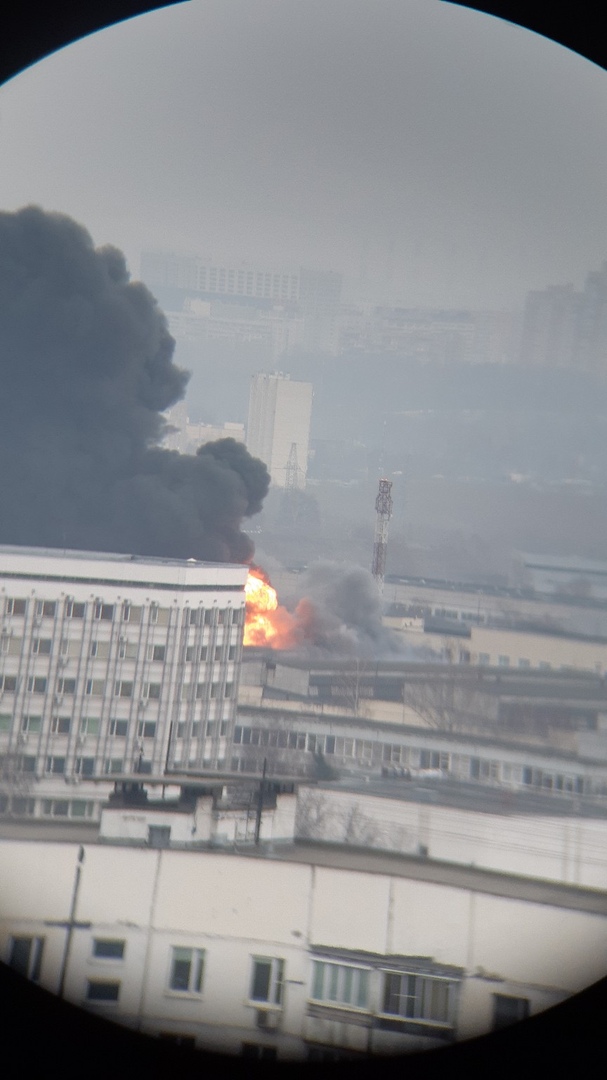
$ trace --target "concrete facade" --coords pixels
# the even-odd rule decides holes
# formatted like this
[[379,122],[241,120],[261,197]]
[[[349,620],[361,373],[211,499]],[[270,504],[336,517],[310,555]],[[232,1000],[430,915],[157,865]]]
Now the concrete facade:
[[[143,1032],[193,1039],[199,1047],[234,1054],[266,1049],[267,1055],[292,1060],[324,1053],[390,1053],[429,1048],[487,1032],[501,1021],[542,1011],[602,977],[607,963],[607,903],[605,893],[381,854],[310,845],[242,852],[153,850],[145,846],[0,839],[0,951],[4,959],[56,994],[63,970],[66,999]],[[65,966],[67,936],[71,949]]]
[[115,555],[3,547],[0,551],[0,756],[4,763],[3,801],[32,799],[32,786],[49,801],[48,814],[84,816],[93,809],[84,796],[103,794],[87,782],[125,772],[161,773],[166,765],[183,768],[220,767],[231,744],[244,623],[246,567]]

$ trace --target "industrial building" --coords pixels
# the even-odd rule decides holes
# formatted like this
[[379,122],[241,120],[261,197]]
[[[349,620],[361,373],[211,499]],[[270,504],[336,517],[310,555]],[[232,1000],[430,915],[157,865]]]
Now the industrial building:
[[270,472],[272,483],[279,488],[291,488],[303,490],[306,484],[313,388],[311,384],[291,380],[290,376],[280,373],[267,374],[261,373],[254,376],[251,381],[246,444],[250,453],[264,462]]
[[0,707],[1,811],[83,817],[94,814],[104,790],[91,782],[125,773],[157,774],[167,767],[211,769],[224,765],[232,740],[243,631],[247,567],[242,566],[48,549],[1,547],[0,552]]
[[[207,794],[148,802],[145,779],[136,791],[124,789],[104,808],[100,829],[74,824],[40,835],[40,826],[0,827],[0,953],[8,964],[53,993],[131,1029],[222,1053],[288,1061],[332,1059],[429,1049],[476,1036],[545,1010],[603,977],[607,963],[607,906],[606,891],[428,858],[368,850],[339,843],[292,842],[285,812],[270,838],[247,844],[203,831],[222,801],[209,811]],[[158,817],[175,822],[175,834],[159,834]],[[293,796],[278,790],[273,811]]]

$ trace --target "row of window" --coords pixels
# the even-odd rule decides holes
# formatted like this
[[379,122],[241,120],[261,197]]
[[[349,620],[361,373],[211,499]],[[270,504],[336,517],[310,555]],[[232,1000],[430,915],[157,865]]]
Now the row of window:
[[[184,614],[184,621],[189,625],[222,625],[230,623],[234,625],[242,625],[245,610],[241,608],[232,609],[204,608],[192,609],[187,608]],[[140,622],[144,608],[125,601],[120,605],[106,604],[101,601],[94,601],[92,609],[93,619],[100,621],[114,621],[118,614],[122,622]],[[60,608],[60,602],[54,601],[35,600],[34,615],[38,618],[55,618]],[[4,612],[5,616],[26,616],[28,608],[28,600],[21,598],[5,598]],[[64,603],[63,610],[66,618],[75,619],[85,619],[88,604],[68,599]],[[151,623],[168,624],[170,610],[151,603],[149,610]]]
[[[189,726],[190,737],[212,736],[219,734],[224,737],[228,732],[229,724],[227,720],[206,722],[194,721]],[[72,718],[68,716],[52,716],[50,723],[50,734],[69,735],[72,729]],[[27,734],[40,734],[43,729],[42,716],[26,714],[22,719],[20,732]],[[80,736],[98,736],[101,730],[101,720],[97,717],[85,717],[80,720],[79,729]],[[129,721],[112,718],[109,723],[109,735],[124,737],[128,736]],[[138,736],[146,738],[155,738],[157,725],[155,721],[140,721],[136,728]],[[0,714],[0,732],[10,731],[13,719],[11,714]],[[188,732],[188,724],[180,721],[176,726],[176,738],[183,739]]]
[[[411,973],[382,971],[379,1013],[445,1027],[454,1027],[459,981],[451,977]],[[329,1006],[343,1006],[367,1012],[372,1008],[374,968],[313,960],[309,1000]],[[278,957],[253,956],[251,960],[248,999],[251,1003],[279,1008],[283,1002],[285,978],[285,960]],[[173,993],[193,996],[203,994],[206,951],[198,948],[176,946],[171,948],[167,990]],[[15,937],[10,942],[9,965],[36,982],[40,978],[44,941],[42,937]],[[94,1002],[116,1003],[119,999],[121,983],[119,979],[95,978],[87,981],[86,1000]],[[92,958],[122,962],[125,958],[126,944],[124,939],[94,938],[92,945]]]
[[[393,971],[350,963],[313,959],[309,1001],[327,1007],[338,1007],[367,1012],[377,1012],[378,1016],[424,1026],[431,1034],[450,1032],[455,1028],[460,980],[455,975],[403,970]],[[175,995],[202,996],[204,985],[206,951],[200,948],[173,946],[170,951],[166,990]],[[248,1002],[280,1009],[283,1003],[286,961],[280,957],[252,956],[248,988]],[[14,936],[9,941],[8,963],[11,968],[33,981],[40,981],[45,941],[40,936]],[[529,999],[496,993],[494,997],[494,1029],[526,1018],[529,1014]],[[85,996],[88,1002],[114,1004],[120,1001],[121,979],[95,976],[87,980]],[[124,962],[126,954],[126,941],[121,938],[93,938],[91,955],[94,960]]]
[[[4,633],[0,638],[0,650],[1,654],[21,655],[22,638],[14,638]],[[52,654],[53,638],[31,637],[30,650],[33,655],[48,656]],[[183,658],[187,664],[208,660],[208,646],[190,646],[185,647]],[[118,644],[118,656],[122,659],[136,659],[140,651],[137,643],[121,638]],[[215,646],[213,658],[217,663],[225,659],[232,660],[236,659],[237,645],[224,643]],[[110,654],[110,642],[94,640],[89,643],[89,657],[94,658],[108,659]],[[60,645],[60,656],[79,656],[81,652],[81,642],[76,639],[62,638]],[[166,657],[166,645],[151,643],[146,648],[146,660],[154,662],[164,662]]]
[[[497,666],[504,667],[511,667],[511,656],[499,654],[497,658]],[[478,660],[479,665],[484,666],[488,666],[492,664],[491,654],[487,653],[479,653]],[[531,661],[527,658],[518,658],[518,669],[530,669],[532,665]],[[552,665],[546,661],[539,661],[537,665],[539,670],[552,670]],[[559,670],[576,670],[576,668],[566,665],[561,665]],[[601,664],[595,665],[597,671],[601,670]]]
[[[181,699],[189,699],[192,692],[192,685],[195,685],[194,695],[198,701],[206,696],[209,683],[201,682],[196,684],[184,683],[177,689]],[[57,696],[74,696],[77,691],[77,680],[70,677],[60,677],[56,680],[55,691]],[[26,684],[27,693],[36,694],[47,694],[49,680],[43,676],[28,676]],[[113,686],[113,697],[131,698],[133,694],[134,680],[115,680]],[[20,680],[16,675],[0,675],[0,691],[7,693],[18,693],[20,686]],[[143,682],[141,689],[141,698],[159,701],[161,694],[161,683]],[[103,696],[106,688],[104,680],[88,679],[85,683],[84,691],[86,696]],[[210,698],[221,697],[221,682],[211,682],[210,687]],[[230,699],[233,694],[233,682],[226,682],[223,686],[223,696]]]
[[[63,819],[69,818],[78,819],[95,818],[96,805],[92,800],[74,799],[44,799],[39,801],[39,811],[42,816]],[[36,799],[24,796],[11,796],[0,793],[0,814],[11,814],[15,816],[36,816]]]
[[[360,739],[312,733],[249,727],[237,725],[234,730],[233,742],[237,745],[283,748],[351,760],[360,765],[382,762],[384,766],[442,770],[462,780],[514,784],[569,793],[602,793],[605,782],[601,777],[586,778],[578,774],[545,770],[474,756]],[[258,762],[252,758],[233,758],[232,765],[234,771],[257,771]]]

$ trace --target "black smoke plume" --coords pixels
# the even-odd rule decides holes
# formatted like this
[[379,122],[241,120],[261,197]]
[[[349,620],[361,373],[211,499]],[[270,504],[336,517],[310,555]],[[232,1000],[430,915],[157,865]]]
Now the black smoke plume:
[[270,484],[266,467],[231,438],[202,446],[195,456],[184,456],[159,447],[166,425],[161,413],[182,398],[190,375],[173,364],[174,343],[165,318],[152,295],[142,283],[131,281],[122,252],[112,247],[96,248],[86,230],[69,217],[31,206],[14,213],[0,213],[0,543],[134,553],[144,555],[249,563],[255,547],[240,527],[244,518],[259,511]]

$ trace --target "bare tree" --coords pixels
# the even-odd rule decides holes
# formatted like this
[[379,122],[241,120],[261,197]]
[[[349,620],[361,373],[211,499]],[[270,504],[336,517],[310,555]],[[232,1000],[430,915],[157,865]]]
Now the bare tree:
[[448,671],[422,679],[408,680],[403,689],[403,704],[412,708],[431,727],[445,731],[476,731],[493,729],[497,719],[495,704],[471,679],[459,677],[454,673]]
[[378,842],[380,831],[375,822],[362,813],[358,804],[349,808],[343,817],[343,841],[347,844],[351,844],[359,846],[372,846]]
[[298,795],[296,817],[296,835],[305,839],[330,839],[331,826],[335,824],[335,813],[330,807],[328,797],[321,792],[305,789],[301,789]]
[[337,701],[356,716],[365,717],[369,716],[368,700],[365,696],[365,691],[368,695],[368,683],[372,673],[372,665],[358,657],[347,663],[339,673],[334,676],[333,683]]

